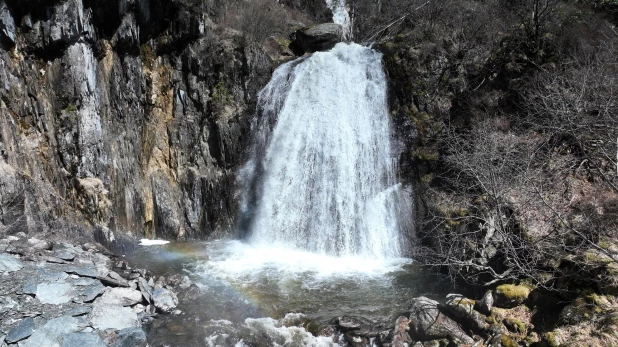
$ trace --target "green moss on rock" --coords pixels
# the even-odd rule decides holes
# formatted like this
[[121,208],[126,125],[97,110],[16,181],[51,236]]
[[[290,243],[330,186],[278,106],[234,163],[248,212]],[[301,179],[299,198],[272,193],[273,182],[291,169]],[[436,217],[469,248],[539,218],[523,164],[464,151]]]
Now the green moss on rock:
[[496,305],[502,307],[510,308],[518,306],[524,303],[527,299],[531,292],[531,288],[526,285],[522,285],[504,284],[497,287],[495,291]]
[[502,347],[518,347],[519,345],[508,336],[507,335],[503,335],[500,340],[501,344]]
[[527,324],[524,322],[518,319],[514,318],[508,318],[504,320],[505,327],[506,326],[511,332],[518,333],[525,333],[527,330]]

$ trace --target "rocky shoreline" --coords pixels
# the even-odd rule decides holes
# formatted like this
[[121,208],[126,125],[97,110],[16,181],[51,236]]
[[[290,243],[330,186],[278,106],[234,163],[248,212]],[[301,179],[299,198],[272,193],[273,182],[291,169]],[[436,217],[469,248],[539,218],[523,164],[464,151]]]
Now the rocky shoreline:
[[27,237],[23,232],[0,239],[0,346],[147,346],[144,328],[161,314],[177,315],[181,313],[177,308],[178,300],[173,287],[189,287],[191,283],[184,283],[177,275],[167,278],[154,276],[146,270],[132,268],[123,260],[109,253],[97,244],[89,243],[75,245],[65,242],[53,242]]

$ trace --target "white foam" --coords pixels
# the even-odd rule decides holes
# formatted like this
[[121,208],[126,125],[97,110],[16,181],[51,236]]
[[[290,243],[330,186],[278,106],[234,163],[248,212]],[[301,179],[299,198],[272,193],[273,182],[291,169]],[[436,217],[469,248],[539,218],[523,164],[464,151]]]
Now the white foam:
[[170,243],[170,241],[162,240],[140,239],[140,245],[144,246],[163,245]]
[[202,265],[226,277],[237,277],[245,275],[259,275],[264,272],[272,272],[282,275],[311,274],[316,278],[325,278],[335,276],[381,276],[387,273],[398,269],[404,264],[410,263],[410,259],[400,258],[385,259],[381,258],[370,258],[359,256],[347,256],[339,257],[313,253],[308,251],[296,250],[284,245],[253,245],[235,241],[228,241],[219,251],[211,255],[210,260]]
[[333,337],[319,336],[318,337],[314,336],[303,328],[295,326],[287,327],[283,326],[280,322],[270,318],[260,318],[256,319],[252,318],[248,318],[244,321],[246,326],[257,334],[261,333],[267,335],[271,339],[273,346],[296,346],[325,347],[334,347],[341,346],[333,341]]

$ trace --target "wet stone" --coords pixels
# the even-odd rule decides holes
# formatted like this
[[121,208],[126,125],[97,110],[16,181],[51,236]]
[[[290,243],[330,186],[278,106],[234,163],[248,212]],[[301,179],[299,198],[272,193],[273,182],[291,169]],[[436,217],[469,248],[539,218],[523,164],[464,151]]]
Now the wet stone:
[[110,346],[117,347],[141,347],[146,346],[146,335],[144,331],[140,328],[128,328],[120,330],[117,334],[116,341]]
[[22,340],[32,335],[36,327],[35,322],[33,318],[27,318],[22,320],[18,325],[11,329],[6,337],[7,344],[14,343]]
[[42,283],[37,286],[37,291],[36,293],[37,299],[43,303],[52,304],[61,304],[69,302],[74,296],[73,287],[68,283]]
[[65,334],[60,337],[60,347],[106,347],[106,345],[97,333],[93,332],[89,333],[82,332],[78,333],[73,333]]
[[155,307],[163,312],[167,312],[168,313],[172,311],[178,305],[178,300],[175,294],[169,290],[164,288],[158,288],[154,290],[152,297]]
[[19,260],[8,254],[0,254],[0,272],[12,272],[20,270],[23,267],[23,263]]

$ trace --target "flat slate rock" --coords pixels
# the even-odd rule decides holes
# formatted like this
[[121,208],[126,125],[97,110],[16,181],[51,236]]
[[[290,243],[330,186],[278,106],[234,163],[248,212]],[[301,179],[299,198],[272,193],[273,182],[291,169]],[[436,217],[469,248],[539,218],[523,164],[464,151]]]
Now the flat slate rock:
[[59,346],[61,342],[61,337],[66,334],[77,332],[84,328],[84,323],[80,319],[63,315],[62,317],[56,318],[49,321],[44,325],[35,330],[33,334],[26,340],[20,343],[19,347],[30,347],[53,346]]
[[138,285],[141,292],[143,296],[146,300],[147,302],[152,303],[152,289],[148,284],[146,280],[142,277],[138,277]]
[[80,306],[82,307],[77,307],[72,309],[65,313],[69,316],[71,316],[73,317],[85,315],[91,312],[92,310],[92,308],[88,306]]
[[68,269],[64,271],[70,274],[75,274],[82,277],[96,278],[98,275],[97,270],[93,268],[85,267],[73,267]]
[[131,308],[118,305],[101,304],[95,303],[91,312],[88,317],[92,326],[97,329],[101,330],[110,329],[122,329],[140,326],[140,322],[136,313]]
[[80,278],[73,281],[72,282],[73,285],[78,286],[88,286],[92,285],[96,282],[99,282],[96,280],[97,279],[85,277],[87,278]]
[[99,281],[97,280],[95,283],[90,286],[86,287],[86,288],[82,293],[85,297],[83,298],[83,302],[89,302],[93,301],[100,295],[104,292],[106,287]]
[[8,254],[0,254],[0,271],[11,272],[17,271],[21,269],[23,267],[23,263],[19,260]]
[[36,328],[34,319],[30,317],[23,320],[16,326],[10,330],[6,338],[7,343],[14,343],[22,340],[31,336]]
[[31,280],[23,287],[22,292],[24,294],[26,294],[35,295],[37,290],[37,284],[35,280]]
[[106,347],[106,345],[98,334],[99,333],[94,332],[88,333],[81,332],[79,333],[73,333],[65,334],[60,337],[60,347]]
[[67,261],[72,261],[75,259],[75,255],[72,253],[66,250],[59,250],[53,252],[53,256],[60,259]]
[[74,294],[73,287],[68,283],[59,282],[57,283],[44,283],[38,284],[37,289],[36,295],[37,299],[43,303],[52,304],[61,304],[69,302],[75,295]]
[[38,269],[38,275],[39,279],[43,282],[64,282],[69,276],[64,272],[54,272],[48,271],[44,269]]

